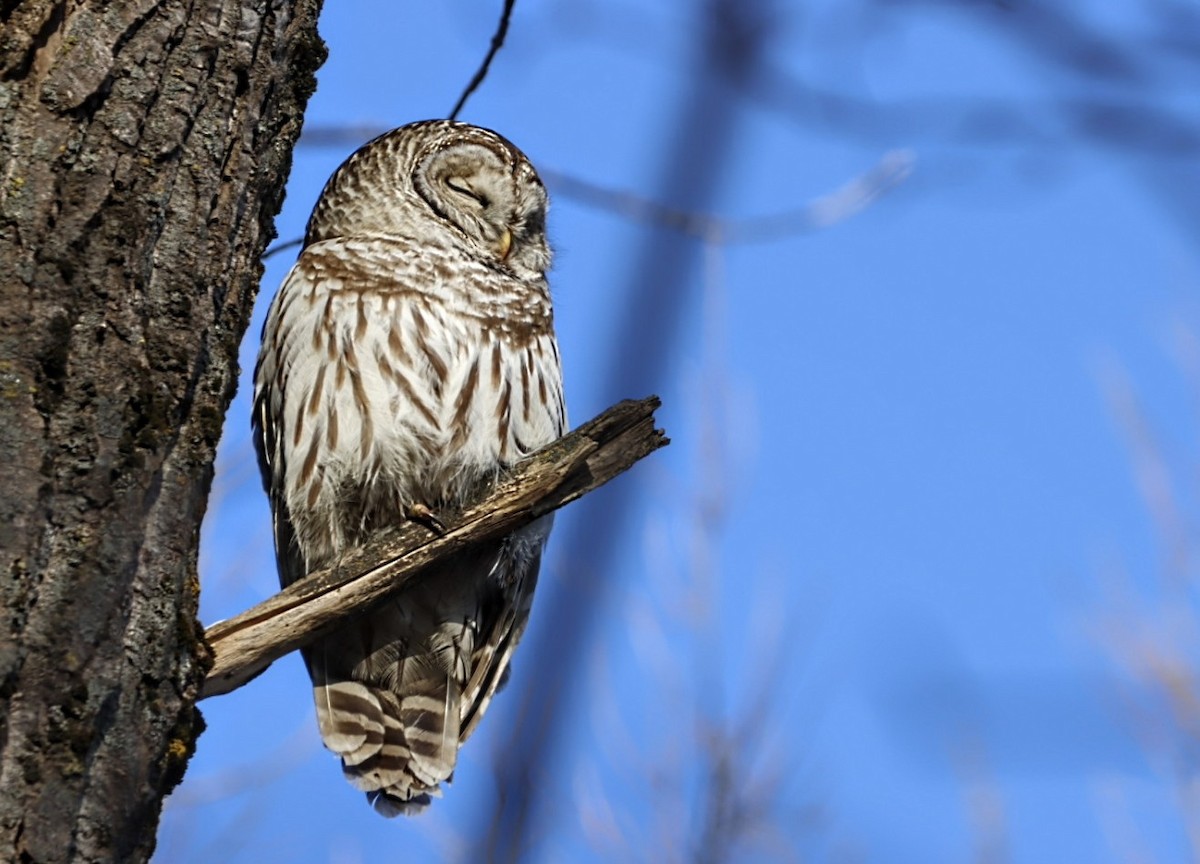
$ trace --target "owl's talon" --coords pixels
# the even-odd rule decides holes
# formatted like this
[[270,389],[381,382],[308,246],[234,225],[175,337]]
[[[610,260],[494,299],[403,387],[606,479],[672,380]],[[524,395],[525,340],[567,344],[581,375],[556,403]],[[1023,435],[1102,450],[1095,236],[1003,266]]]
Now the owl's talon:
[[404,514],[407,520],[420,524],[439,535],[444,535],[447,531],[445,524],[440,520],[431,508],[421,503],[413,503],[405,507]]

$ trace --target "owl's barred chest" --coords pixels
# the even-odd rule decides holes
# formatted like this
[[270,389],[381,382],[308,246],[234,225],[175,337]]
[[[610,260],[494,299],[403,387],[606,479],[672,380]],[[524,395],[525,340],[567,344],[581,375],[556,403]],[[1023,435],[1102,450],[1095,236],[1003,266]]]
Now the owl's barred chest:
[[526,449],[521,426],[531,423],[535,397],[546,389],[545,372],[535,360],[532,343],[480,319],[426,300],[396,298],[394,303],[365,297],[326,334],[335,353],[338,398],[326,401],[326,423],[329,430],[346,424],[350,439],[333,451],[370,475],[375,461],[407,481],[423,482],[419,492],[441,498],[454,495],[444,486],[446,467],[487,469],[510,461]]
[[548,312],[542,322],[530,316],[529,309],[505,309],[494,304],[472,308],[422,293],[397,291],[338,291],[319,296],[314,292],[284,310],[282,318],[293,326],[280,345],[291,361],[283,396],[283,417],[294,419],[289,434],[301,459],[287,460],[287,496],[302,546],[332,552],[374,523],[391,520],[408,503],[435,505],[459,502],[475,485],[562,434],[566,422],[558,354]]

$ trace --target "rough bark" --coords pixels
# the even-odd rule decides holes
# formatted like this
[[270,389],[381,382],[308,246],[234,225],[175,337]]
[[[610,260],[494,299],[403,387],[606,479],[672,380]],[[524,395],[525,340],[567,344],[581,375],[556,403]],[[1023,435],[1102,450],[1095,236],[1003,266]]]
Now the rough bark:
[[661,404],[657,397],[624,401],[534,454],[456,514],[439,513],[441,532],[410,522],[343,556],[336,566],[309,575],[235,618],[212,625],[206,633],[215,661],[203,686],[202,697],[227,693],[248,682],[275,660],[400,591],[436,560],[504,536],[602,486],[669,441],[654,425],[654,412]]
[[0,861],[142,861],[150,857],[163,795],[180,779],[202,724],[194,705],[208,661],[196,619],[198,529],[207,499],[221,421],[236,386],[236,349],[247,323],[260,273],[259,256],[271,236],[303,110],[325,51],[314,29],[320,0],[211,0],[199,3],[0,0],[0,527]]

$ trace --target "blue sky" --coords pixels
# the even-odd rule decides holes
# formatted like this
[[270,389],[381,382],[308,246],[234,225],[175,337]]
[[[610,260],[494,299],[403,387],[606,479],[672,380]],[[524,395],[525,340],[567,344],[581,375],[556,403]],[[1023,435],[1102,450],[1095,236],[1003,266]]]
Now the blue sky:
[[[1071,51],[1022,4],[775,2],[763,53],[768,82],[735,87],[696,66],[706,3],[645,4],[520,0],[507,44],[461,118],[502,131],[546,171],[656,199],[671,164],[705,166],[675,183],[680,196],[707,197],[713,214],[733,220],[794,210],[837,189],[897,150],[913,154],[912,176],[865,210],[830,226],[769,242],[710,247],[558,193],[551,212],[556,313],[572,421],[583,422],[617,398],[659,392],[672,446],[559,518],[531,627],[509,686],[467,747],[447,797],[418,819],[382,821],[348,785],[317,738],[309,688],[298,655],[286,658],[244,689],[202,704],[209,728],[164,816],[158,860],[349,862],[463,857],[497,800],[495,759],[522,720],[516,705],[550,656],[573,656],[560,747],[534,770],[545,796],[526,860],[686,860],[701,840],[706,757],[729,730],[736,788],[757,803],[738,860],[956,862],[1186,860],[1188,849],[1171,734],[1165,709],[1113,655],[1119,636],[1149,631],[1194,659],[1192,565],[1172,557],[1138,483],[1155,479],[1151,449],[1131,450],[1110,397],[1127,381],[1176,484],[1195,478],[1196,386],[1187,361],[1198,326],[1196,224],[1187,220],[1196,171],[1176,154],[1084,135],[1075,102],[1109,99],[1170,112],[1195,93],[1195,71],[1142,5],[1081,0],[1058,7],[1099,43],[1134,49],[1146,65],[1126,75]],[[329,4],[320,26],[330,50],[305,128],[384,128],[447,112],[487,46],[501,3],[398,3]],[[269,261],[221,451],[202,543],[203,620],[229,617],[276,590],[268,523],[249,438],[249,382],[263,313],[293,256]],[[637,364],[614,385],[613,358],[641,355],[626,327],[630,309],[657,309],[637,276],[649,248],[674,257],[685,276],[672,321],[650,319],[668,359],[660,370]],[[359,142],[298,148],[278,233],[296,238],[327,176]],[[622,510],[608,565],[580,589],[570,551],[605,508]],[[596,626],[575,631],[575,654],[542,618],[566,590],[584,590]],[[721,119],[712,139],[687,139],[675,131],[689,98]],[[1186,548],[1196,507],[1183,504],[1180,519]],[[1176,595],[1161,588],[1169,572],[1184,577]]]

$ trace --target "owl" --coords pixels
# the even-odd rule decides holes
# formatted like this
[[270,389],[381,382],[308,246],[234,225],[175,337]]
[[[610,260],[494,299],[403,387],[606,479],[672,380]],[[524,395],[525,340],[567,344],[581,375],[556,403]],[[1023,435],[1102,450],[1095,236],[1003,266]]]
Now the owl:
[[[270,306],[256,369],[252,426],[264,485],[270,500],[280,580],[284,586],[338,560],[341,553],[383,527],[455,507],[505,469],[563,434],[567,420],[546,272],[552,259],[545,232],[547,194],[534,168],[522,152],[496,132],[452,121],[425,121],[398,128],[366,144],[340,166],[327,183],[308,222],[303,249]],[[405,591],[304,648],[323,743],[340,757],[346,778],[385,816],[421,809],[452,777],[459,748],[476,727],[506,675],[512,654],[526,626],[551,521],[546,517],[496,543],[431,566]]]

